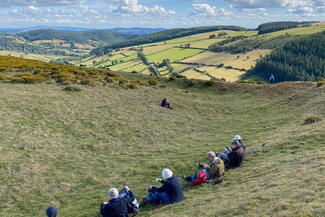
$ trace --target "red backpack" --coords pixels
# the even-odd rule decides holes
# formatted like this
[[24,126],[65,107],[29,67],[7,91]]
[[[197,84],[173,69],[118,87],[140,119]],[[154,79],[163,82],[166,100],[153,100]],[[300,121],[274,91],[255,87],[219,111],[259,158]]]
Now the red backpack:
[[200,173],[199,171],[196,177],[192,182],[191,185],[194,186],[199,185],[206,182],[207,178],[207,172],[200,171]]

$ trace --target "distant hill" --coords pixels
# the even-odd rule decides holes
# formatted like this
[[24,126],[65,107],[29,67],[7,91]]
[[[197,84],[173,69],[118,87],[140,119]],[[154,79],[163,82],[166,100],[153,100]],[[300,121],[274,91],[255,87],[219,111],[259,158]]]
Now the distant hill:
[[[267,81],[269,77],[262,73],[263,69],[258,73],[247,73],[255,66],[259,59],[270,53],[275,49],[284,46],[285,44],[315,33],[325,31],[325,23],[311,23],[300,25],[297,27],[258,35],[258,31],[245,29],[240,31],[236,28],[232,30],[225,30],[221,27],[216,30],[207,29],[204,27],[189,29],[182,29],[168,30],[140,37],[126,41],[107,45],[93,50],[90,55],[75,61],[71,61],[72,64],[100,68],[108,68],[115,71],[136,72],[144,74],[166,77],[177,76],[192,79],[211,80],[226,80],[232,82],[243,80]],[[315,70],[314,75],[308,78],[301,77],[297,80],[317,80],[321,75],[314,76],[319,72]],[[293,76],[288,80],[294,80],[298,79]],[[187,36],[177,37],[180,35],[185,35]]]
[[0,32],[5,33],[15,34],[16,33],[25,31],[38,30],[50,29],[65,32],[77,32],[90,30],[94,30],[94,28],[89,28],[75,27],[71,27],[53,26],[32,26],[34,27],[16,28],[0,28]]
[[0,55],[12,56],[48,61],[56,61],[62,63],[67,63],[72,60],[85,56],[94,48],[105,45],[109,43],[114,43],[132,39],[138,35],[123,34],[106,30],[98,30],[76,31],[72,32],[49,29],[42,29],[40,30],[36,30],[24,31],[13,34],[0,32]]
[[281,21],[279,22],[274,22],[266,23],[259,25],[258,30],[258,34],[264,34],[272,32],[274,32],[287,29],[296,28],[300,26],[307,26],[312,23],[316,23],[316,21],[307,22],[303,22],[285,21]]
[[154,33],[166,30],[167,29],[159,28],[111,28],[106,30],[110,31],[115,32],[123,34],[139,35],[145,35]]
[[172,39],[179,38],[195,34],[208,32],[220,30],[225,30],[242,31],[247,29],[241,27],[235,26],[206,26],[204,27],[183,28],[173,29],[167,30],[155,33],[149,35],[145,35],[125,42],[111,43],[108,45],[104,47],[96,49],[92,51],[92,54],[99,55],[108,53],[111,49],[122,48],[132,46],[158,42]]
[[38,30],[49,30],[47,29],[55,30],[63,32],[79,32],[91,30],[106,30],[111,32],[115,32],[123,34],[138,35],[153,34],[151,33],[159,32],[165,30],[164,28],[142,28],[138,27],[130,28],[118,28],[120,27],[114,28],[101,29],[91,28],[73,27],[55,26],[32,26],[34,27],[18,28],[0,28],[0,33],[8,33],[13,34],[25,31]]
[[105,43],[111,43],[118,42],[133,38],[135,37],[135,35],[119,34],[121,33],[112,32],[105,30],[91,30],[79,32],[65,32],[54,30],[48,29],[43,30],[34,30],[17,33],[16,35],[23,38],[28,41],[47,40],[63,40],[72,43],[77,43],[88,44],[90,40]]

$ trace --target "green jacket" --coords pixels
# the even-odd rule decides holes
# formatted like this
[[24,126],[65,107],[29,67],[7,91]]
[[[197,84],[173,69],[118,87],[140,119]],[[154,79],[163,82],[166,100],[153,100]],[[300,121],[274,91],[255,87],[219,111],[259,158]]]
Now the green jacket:
[[217,158],[209,165],[210,167],[206,169],[209,175],[209,178],[212,179],[220,178],[224,176],[225,171],[223,159],[222,161],[220,158]]

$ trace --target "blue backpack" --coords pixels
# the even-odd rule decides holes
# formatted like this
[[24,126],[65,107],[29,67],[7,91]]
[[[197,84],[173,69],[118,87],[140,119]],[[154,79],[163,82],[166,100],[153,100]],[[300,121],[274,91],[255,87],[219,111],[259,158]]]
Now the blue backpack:
[[128,208],[128,213],[130,213],[134,214],[134,216],[140,213],[140,208],[139,210],[140,205],[134,195],[132,191],[127,190],[123,189],[119,194],[121,198],[124,198],[128,203],[127,202]]

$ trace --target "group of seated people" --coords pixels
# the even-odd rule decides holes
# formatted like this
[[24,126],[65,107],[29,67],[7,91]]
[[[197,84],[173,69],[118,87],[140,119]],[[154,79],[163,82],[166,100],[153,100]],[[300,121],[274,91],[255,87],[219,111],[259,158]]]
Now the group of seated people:
[[[225,169],[235,168],[240,166],[243,161],[246,149],[246,146],[240,136],[236,135],[232,140],[230,147],[225,148],[221,153],[209,152],[207,155],[209,162],[208,164],[204,163],[199,163],[199,171],[189,176],[183,176],[183,179],[192,186],[200,185],[200,184],[213,182],[216,184],[222,183],[225,172]],[[166,168],[162,170],[162,179],[158,178],[155,180],[163,185],[159,187],[155,186],[150,186],[148,189],[148,193],[143,200],[143,204],[173,204],[178,203],[184,200],[184,196],[180,181],[171,170]],[[103,217],[128,217],[129,212],[135,215],[139,213],[139,206],[140,206],[133,193],[127,186],[124,186],[120,192],[115,188],[111,188],[108,192],[108,202],[101,203],[100,212]],[[57,217],[57,209],[54,207],[49,207],[46,211],[48,217]]]

